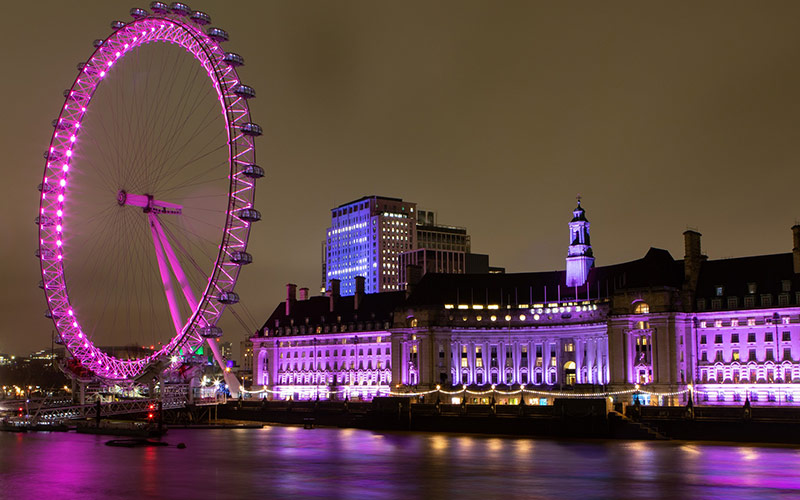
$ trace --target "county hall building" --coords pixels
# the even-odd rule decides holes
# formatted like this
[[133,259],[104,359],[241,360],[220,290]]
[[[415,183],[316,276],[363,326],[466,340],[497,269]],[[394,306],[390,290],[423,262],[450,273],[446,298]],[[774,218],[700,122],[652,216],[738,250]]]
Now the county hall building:
[[353,295],[341,295],[337,279],[331,280],[326,296],[308,297],[308,290],[287,285],[287,295],[253,339],[253,389],[265,389],[273,398],[316,399],[371,398],[392,393],[420,393],[438,388],[451,392],[467,387],[473,394],[496,389],[499,402],[503,392],[517,392],[505,400],[516,402],[521,387],[527,403],[545,403],[556,397],[589,394],[610,394],[629,401],[634,394],[646,403],[685,404],[690,396],[699,404],[800,404],[800,226],[793,227],[793,250],[780,254],[709,261],[701,252],[701,234],[686,230],[684,259],[676,260],[665,250],[651,248],[641,259],[608,266],[595,266],[590,237],[590,224],[579,201],[569,225],[569,243],[564,271],[505,274],[425,274],[418,283],[408,283],[406,290],[371,293],[364,277],[355,278]]

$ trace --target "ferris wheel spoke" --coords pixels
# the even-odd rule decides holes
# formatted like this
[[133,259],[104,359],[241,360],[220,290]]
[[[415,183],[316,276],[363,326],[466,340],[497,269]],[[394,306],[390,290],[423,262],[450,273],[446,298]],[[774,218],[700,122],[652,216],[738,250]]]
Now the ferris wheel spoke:
[[[188,113],[185,108],[190,104],[188,96],[192,93],[188,90],[192,85],[187,85],[183,89],[179,96],[179,101],[174,111],[168,115],[164,125],[164,129],[170,131],[170,133],[157,153],[155,158],[161,158],[156,164],[160,166],[154,173],[154,184],[158,185],[158,181],[164,170],[171,152],[174,149],[175,141],[178,135],[185,132],[185,127],[197,110],[202,106],[203,102],[201,99],[197,99],[192,103]],[[192,77],[192,83],[196,80],[200,73],[199,68],[196,68]],[[208,108],[207,115],[213,110],[213,106]],[[190,134],[190,141],[193,137]]]
[[[209,109],[203,119],[203,122],[189,134],[189,138],[177,146],[173,145],[171,154],[167,155],[165,151],[162,150],[159,156],[159,161],[162,166],[170,163],[176,155],[181,153],[194,141],[196,136],[199,136],[214,124],[216,116],[212,112],[213,110]],[[173,135],[172,139],[177,139]]]

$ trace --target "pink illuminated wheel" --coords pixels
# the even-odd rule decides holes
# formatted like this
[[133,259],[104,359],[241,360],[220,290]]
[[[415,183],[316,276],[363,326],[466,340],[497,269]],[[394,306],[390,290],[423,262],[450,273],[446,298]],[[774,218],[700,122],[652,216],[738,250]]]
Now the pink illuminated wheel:
[[209,27],[210,17],[181,3],[152,2],[150,11],[131,9],[131,22],[114,21],[109,37],[95,41],[93,54],[78,66],[79,74],[66,94],[48,150],[40,194],[38,255],[48,310],[60,338],[80,370],[112,383],[130,381],[202,353],[222,334],[217,324],[225,307],[240,300],[234,289],[241,266],[253,261],[246,251],[251,224],[262,217],[253,206],[255,181],[265,173],[255,162],[254,138],[261,135],[261,128],[250,120],[248,101],[256,91],[240,82],[236,69],[244,63],[243,57],[222,48],[229,35],[219,28]]

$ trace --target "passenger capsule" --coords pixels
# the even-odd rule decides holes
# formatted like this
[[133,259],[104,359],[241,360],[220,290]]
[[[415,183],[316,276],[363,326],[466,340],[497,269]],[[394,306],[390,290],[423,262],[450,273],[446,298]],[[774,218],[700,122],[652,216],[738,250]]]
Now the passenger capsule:
[[66,130],[71,128],[71,127],[70,123],[65,121],[62,119],[54,119],[52,122],[52,126],[57,129],[60,130]]
[[208,25],[211,21],[211,17],[207,14],[203,12],[199,11],[195,11],[191,14],[190,18],[195,24],[202,25]]
[[135,19],[140,19],[142,18],[147,17],[148,13],[146,10],[139,8],[132,8],[130,11],[130,15]]
[[44,151],[43,156],[46,160],[51,161],[56,161],[60,160],[63,156],[61,152],[55,151]]
[[202,338],[217,338],[221,337],[223,333],[222,329],[216,326],[209,326],[205,327],[198,328],[198,332]]
[[87,74],[93,74],[96,72],[96,68],[85,62],[80,62],[82,63],[78,63],[76,67],[77,67],[78,71],[83,72]]
[[117,30],[123,28],[125,25],[125,23],[121,21],[117,20],[113,21],[112,21],[110,26],[111,26],[112,29]]
[[212,27],[207,29],[207,35],[214,40],[218,42],[225,42],[229,40],[229,37],[227,32],[219,28]]
[[260,166],[253,164],[249,164],[242,170],[242,174],[250,178],[255,179],[262,178],[265,174],[264,170]]
[[38,259],[43,260],[51,260],[55,259],[56,255],[54,251],[50,249],[44,248],[46,249],[38,249],[35,251],[35,255]]
[[71,95],[72,90],[70,89],[65,89],[62,94],[63,94],[64,97],[67,98]]
[[159,14],[167,14],[171,11],[168,5],[161,2],[155,1],[150,3],[150,8],[152,12]]
[[95,40],[94,40],[92,45],[96,48],[98,48],[102,46],[104,42],[104,40],[102,39],[97,39]]
[[45,287],[44,284],[43,280],[40,280],[38,284],[38,286],[39,288],[44,290]]
[[49,193],[53,191],[54,187],[48,183],[40,183],[38,186],[38,190],[43,193]]
[[245,135],[256,137],[261,136],[263,132],[262,128],[258,125],[252,122],[248,122],[241,125],[240,128],[241,132]]
[[240,84],[234,91],[235,94],[240,97],[246,99],[255,98],[256,94],[255,90],[251,87],[246,85]]
[[246,221],[251,222],[255,222],[261,220],[261,215],[259,211],[251,208],[246,208],[238,211],[238,217]]
[[220,303],[227,304],[235,304],[239,302],[239,297],[237,293],[230,291],[223,292],[216,298]]
[[244,65],[244,58],[238,54],[231,52],[227,52],[223,57],[223,61],[230,66],[238,67]]
[[246,252],[242,251],[236,251],[231,254],[231,262],[240,265],[246,265],[252,263],[253,259],[252,255]]
[[53,219],[49,217],[43,215],[35,217],[35,222],[38,227],[39,225],[47,227],[52,226],[54,223]]
[[58,345],[63,345],[64,343],[60,335],[57,335],[54,340],[54,343]]
[[183,3],[177,2],[172,2],[169,7],[173,14],[180,16],[186,16],[190,15],[192,11],[189,6]]

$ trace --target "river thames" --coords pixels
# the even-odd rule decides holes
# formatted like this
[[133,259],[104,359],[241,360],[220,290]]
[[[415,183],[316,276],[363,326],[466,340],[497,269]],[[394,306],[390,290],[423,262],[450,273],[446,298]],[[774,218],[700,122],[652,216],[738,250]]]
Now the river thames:
[[[630,441],[563,441],[447,434],[389,433],[342,429],[284,427],[274,426],[261,429],[223,430],[170,430],[164,440],[172,446],[159,448],[113,448],[104,445],[112,437],[62,433],[0,434],[0,499],[176,498],[340,498],[344,499],[427,498],[485,499],[490,498],[741,498],[800,498],[800,449],[793,448]],[[186,443],[186,449],[177,449],[177,443]]]

